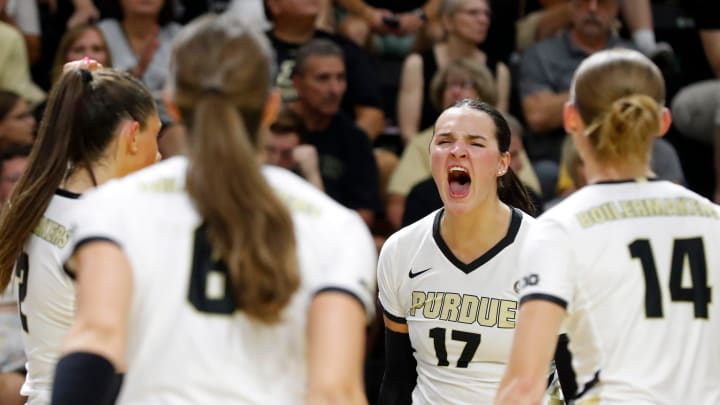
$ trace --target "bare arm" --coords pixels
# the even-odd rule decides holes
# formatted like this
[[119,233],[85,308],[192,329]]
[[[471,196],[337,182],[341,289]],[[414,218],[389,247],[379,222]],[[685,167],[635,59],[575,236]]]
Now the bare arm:
[[547,375],[557,343],[557,338],[561,323],[565,315],[565,310],[557,304],[540,300],[533,300],[521,304],[509,362],[500,384],[494,405],[512,404],[514,405],[539,404],[544,392],[547,381]]
[[569,98],[569,92],[555,93],[548,91],[539,91],[523,98],[522,103],[523,111],[530,129],[536,133],[541,133],[562,128],[563,107]]
[[72,0],[73,5],[75,10],[73,14],[69,19],[67,23],[68,28],[71,28],[76,25],[86,23],[99,21],[98,20],[100,16],[98,9],[95,6],[92,0]]
[[342,292],[322,292],[314,298],[310,306],[308,324],[308,388],[307,403],[313,405],[367,404],[363,387],[363,368],[365,341],[365,315],[363,307],[353,298]]
[[418,133],[421,116],[424,88],[422,59],[419,54],[411,54],[406,59],[403,65],[400,81],[400,88],[397,104],[398,123],[403,140],[406,145],[408,141]]
[[720,79],[720,29],[716,29],[714,30],[704,30],[700,32],[700,36],[707,59],[714,72],[716,77]]
[[293,158],[298,165],[303,176],[306,180],[322,191],[324,191],[324,185],[320,171],[317,150],[314,145],[306,144],[302,144],[295,147],[292,152]]
[[355,124],[359,127],[366,133],[372,142],[381,134],[384,129],[384,114],[382,110],[376,107],[366,106],[356,106],[354,107],[356,117]]
[[653,23],[650,2],[649,0],[622,0],[620,3],[622,14],[628,25],[629,29],[633,32],[639,29],[653,29]]
[[538,41],[552,36],[564,29],[570,24],[571,20],[570,10],[568,1],[563,3],[557,4],[550,7],[543,12],[540,18],[535,34],[535,40]]
[[82,247],[74,254],[74,262],[77,280],[77,301],[75,322],[70,330],[63,346],[63,352],[88,352],[97,354],[109,360],[118,372],[123,372],[126,368],[125,359],[127,326],[132,288],[132,277],[130,264],[127,258],[116,244],[104,242],[92,242]]

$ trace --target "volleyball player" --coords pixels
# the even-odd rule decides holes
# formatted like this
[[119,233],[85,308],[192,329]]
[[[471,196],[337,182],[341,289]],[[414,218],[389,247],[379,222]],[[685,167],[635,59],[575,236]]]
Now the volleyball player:
[[28,405],[49,403],[55,364],[59,357],[62,340],[73,322],[75,303],[75,283],[64,271],[61,258],[68,244],[72,231],[70,223],[80,195],[114,177],[119,177],[155,162],[158,158],[157,135],[161,125],[153,98],[141,83],[127,74],[106,69],[90,70],[98,68],[97,62],[86,60],[71,64],[53,89],[27,166],[0,218],[0,291],[6,287],[14,270],[18,285],[18,301],[27,361],[27,375],[21,393],[28,396]]
[[573,78],[570,100],[564,111],[564,123],[584,163],[588,184],[542,216],[528,236],[519,262],[523,275],[519,319],[510,361],[496,404],[532,404],[542,396],[544,366],[552,356],[558,330],[563,321],[568,333],[577,381],[576,403],[689,404],[720,404],[720,352],[717,347],[720,336],[718,287],[720,283],[720,209],[708,200],[674,183],[648,178],[652,139],[666,132],[671,120],[668,109],[663,106],[665,91],[662,75],[651,61],[636,51],[611,50],[595,53],[581,64]]
[[378,282],[386,329],[386,370],[380,394],[380,404],[480,404],[492,401],[507,361],[514,331],[517,296],[514,286],[519,276],[517,272],[517,252],[535,220],[525,212],[534,211],[524,187],[509,167],[511,131],[501,113],[487,103],[466,99],[443,111],[436,122],[429,148],[432,175],[443,202],[442,208],[391,236],[382,248],[378,268]]
[[108,395],[113,373],[126,372],[118,404],[220,404],[365,403],[362,380],[365,327],[373,312],[375,249],[373,239],[359,216],[338,205],[313,186],[283,168],[261,167],[262,135],[273,120],[278,96],[272,92],[272,52],[264,35],[225,15],[211,16],[193,22],[178,35],[173,54],[173,98],[190,132],[190,156],[176,157],[104,187],[88,197],[84,216],[78,220],[73,237],[70,271],[77,276],[78,292],[77,318],[65,345],[66,354],[58,363],[52,404],[95,404]]

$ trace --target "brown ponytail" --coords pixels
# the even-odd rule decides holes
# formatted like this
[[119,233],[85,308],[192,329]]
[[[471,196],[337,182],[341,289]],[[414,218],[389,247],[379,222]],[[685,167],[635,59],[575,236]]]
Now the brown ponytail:
[[149,116],[157,111],[152,96],[140,82],[127,74],[110,70],[102,70],[91,73],[86,70],[76,69],[63,74],[51,92],[38,134],[29,158],[29,163],[16,188],[0,215],[0,292],[9,284],[15,261],[22,251],[25,242],[46,210],[53,195],[65,177],[74,170],[87,170],[93,179],[92,165],[103,156],[107,147],[115,137],[118,125],[125,119],[136,120],[143,128]]
[[259,321],[271,323],[278,321],[280,313],[300,284],[293,225],[290,213],[266,181],[260,169],[258,158],[259,135],[262,113],[270,91],[272,57],[265,38],[245,29],[237,22],[229,24],[227,16],[208,16],[190,25],[176,43],[173,63],[176,75],[175,97],[179,108],[191,127],[189,166],[187,181],[188,192],[207,226],[209,239],[214,250],[225,262],[229,268],[236,307]]

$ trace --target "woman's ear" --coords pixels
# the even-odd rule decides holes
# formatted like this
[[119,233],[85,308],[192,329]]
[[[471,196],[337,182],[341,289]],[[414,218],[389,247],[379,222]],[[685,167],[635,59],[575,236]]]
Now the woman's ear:
[[509,169],[511,158],[510,153],[508,152],[503,152],[505,153],[501,153],[500,161],[498,163],[498,170],[497,175],[498,177],[502,176],[507,173]]
[[574,105],[570,102],[566,102],[563,111],[563,123],[565,131],[570,134],[576,134],[580,132],[584,129],[584,125],[578,111]]
[[129,121],[123,126],[121,135],[127,150],[132,154],[136,154],[139,150],[139,147],[137,137],[140,128],[140,124],[136,121]]
[[671,124],[672,124],[672,116],[670,111],[667,107],[663,107],[661,114],[661,125],[660,134],[658,134],[658,137],[661,137],[665,135],[669,129]]

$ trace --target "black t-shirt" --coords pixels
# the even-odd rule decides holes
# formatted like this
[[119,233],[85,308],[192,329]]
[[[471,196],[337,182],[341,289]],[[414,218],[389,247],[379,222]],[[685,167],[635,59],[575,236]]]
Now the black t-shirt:
[[366,3],[372,7],[386,9],[396,13],[407,12],[421,7],[425,4],[426,0],[367,0]]
[[[347,89],[342,102],[342,110],[354,118],[354,106],[368,106],[380,108],[380,101],[379,88],[375,79],[377,75],[372,71],[367,57],[360,48],[350,41],[339,36],[321,31],[316,31],[313,39],[326,39],[334,42],[342,48],[344,55],[347,85]],[[275,37],[271,30],[266,33],[276,53],[277,73],[276,84],[280,88],[283,100],[287,102],[297,99],[297,95],[292,83],[292,75],[295,64],[295,56],[298,49],[302,44],[288,43]]]
[[308,132],[304,134],[307,142],[315,146],[318,153],[321,176],[324,184],[326,194],[348,208],[355,209],[369,209],[376,212],[380,210],[379,185],[379,175],[370,141],[366,134],[354,124],[352,120],[343,113],[338,113],[333,118],[328,128],[322,131]]

